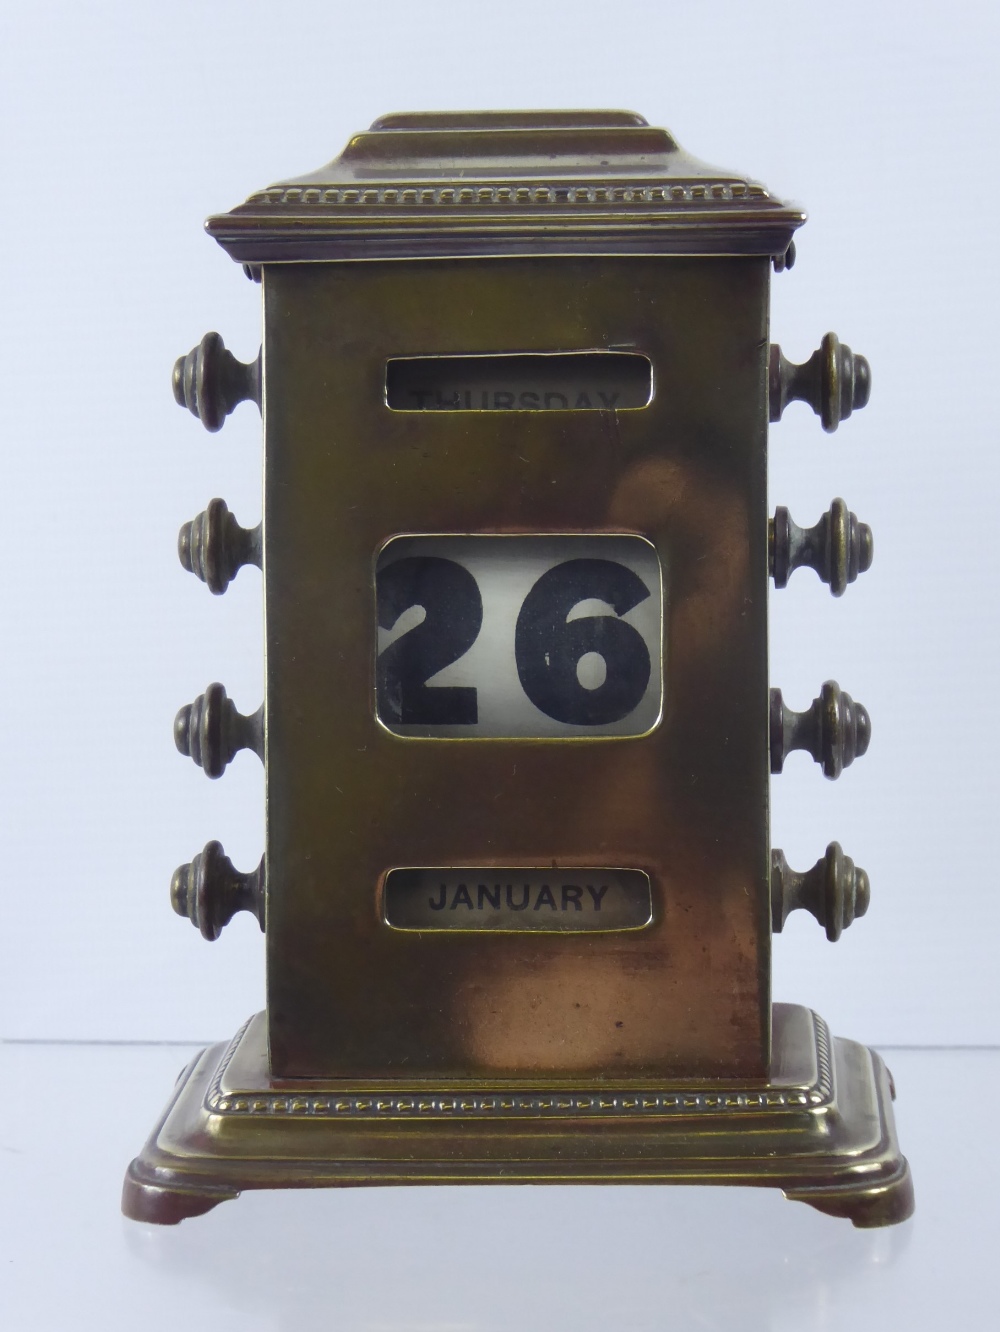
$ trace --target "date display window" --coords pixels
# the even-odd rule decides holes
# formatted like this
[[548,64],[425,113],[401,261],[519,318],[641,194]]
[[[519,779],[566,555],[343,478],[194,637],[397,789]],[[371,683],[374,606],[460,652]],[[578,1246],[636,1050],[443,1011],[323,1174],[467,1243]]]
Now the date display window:
[[396,537],[381,550],[376,569],[377,658],[376,663],[376,710],[379,721],[395,735],[420,738],[571,738],[644,735],[658,725],[663,705],[663,602],[661,565],[655,548],[642,537],[622,535],[480,536]]

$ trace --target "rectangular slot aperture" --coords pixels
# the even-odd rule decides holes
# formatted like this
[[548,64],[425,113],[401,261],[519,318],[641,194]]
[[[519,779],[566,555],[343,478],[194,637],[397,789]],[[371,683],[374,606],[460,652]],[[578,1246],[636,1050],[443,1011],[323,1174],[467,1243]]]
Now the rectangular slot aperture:
[[464,356],[407,357],[389,359],[386,364],[386,404],[394,411],[614,411],[642,409],[650,403],[653,391],[652,363],[646,356],[637,353],[603,351],[589,352]]
[[641,929],[652,921],[650,878],[640,870],[586,868],[548,869],[506,868],[392,869],[386,875],[384,891],[384,917],[387,924],[396,929],[513,932],[612,932]]
[[663,703],[663,574],[656,548],[644,538],[631,534],[443,535],[393,537],[378,554],[375,581],[376,619],[375,706],[379,722],[394,734],[414,738],[578,738],[644,736],[658,725]]

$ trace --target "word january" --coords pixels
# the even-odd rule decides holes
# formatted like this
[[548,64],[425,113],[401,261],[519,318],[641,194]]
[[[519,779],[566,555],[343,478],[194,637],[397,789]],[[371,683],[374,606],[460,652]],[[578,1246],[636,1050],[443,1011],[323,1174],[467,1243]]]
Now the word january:
[[578,392],[572,404],[568,395],[555,391],[546,392],[526,390],[519,393],[511,390],[458,390],[443,393],[439,390],[410,389],[409,394],[414,400],[412,410],[446,411],[561,410],[613,410],[618,403],[620,392],[605,393],[598,390],[594,396],[585,391]]
[[428,905],[433,911],[455,910],[461,907],[473,911],[501,911],[504,905],[510,911],[538,910],[545,908],[551,911],[600,911],[602,900],[608,889],[607,885],[598,887],[567,884],[557,886],[554,890],[548,885],[505,885],[485,885],[481,884],[471,887],[460,883],[450,891],[443,882],[439,887],[437,900],[428,897]]

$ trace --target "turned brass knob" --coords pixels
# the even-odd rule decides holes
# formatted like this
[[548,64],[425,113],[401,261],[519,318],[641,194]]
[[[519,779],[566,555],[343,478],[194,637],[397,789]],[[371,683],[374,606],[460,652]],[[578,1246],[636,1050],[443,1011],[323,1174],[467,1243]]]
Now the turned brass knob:
[[190,757],[212,779],[220,777],[237,753],[243,749],[253,750],[263,762],[263,705],[249,717],[239,713],[222,684],[214,683],[192,703],[179,709],[174,722],[174,740],[179,753]]
[[867,874],[845,855],[838,842],[832,842],[827,848],[825,856],[810,870],[802,873],[790,869],[782,850],[772,850],[771,867],[771,892],[772,928],[775,933],[780,933],[790,912],[797,909],[807,909],[825,929],[829,941],[837,941],[844,929],[867,911],[870,899],[870,884]]
[[249,400],[261,405],[260,355],[250,364],[239,362],[225,346],[221,337],[216,331],[206,334],[199,345],[175,362],[172,381],[174,397],[178,404],[187,407],[210,432],[218,431],[239,402]]
[[826,778],[836,779],[855,759],[867,752],[871,734],[871,719],[864,706],[856,702],[833,681],[826,681],[819,695],[805,712],[791,711],[784,703],[780,689],[770,689],[770,768],[774,775],[782,772],[784,760],[792,750],[805,750],[820,764]]
[[873,538],[870,526],[858,521],[843,499],[837,498],[813,528],[801,528],[792,519],[787,508],[779,506],[769,524],[769,568],[776,588],[785,588],[792,571],[801,567],[812,567],[823,582],[829,585],[832,594],[839,597],[858,576],[870,568],[873,558]]
[[207,940],[214,941],[236,913],[245,910],[251,912],[265,930],[266,863],[263,858],[255,871],[246,875],[236,870],[218,841],[211,841],[191,862],[180,867],[174,873],[171,883],[171,903],[176,913],[189,919]]
[[831,332],[822,338],[821,346],[805,363],[798,365],[787,360],[777,344],[770,347],[769,370],[769,418],[771,422],[779,421],[788,402],[794,400],[806,401],[820,417],[825,431],[832,432],[857,409],[863,408],[870,398],[871,376],[869,364],[865,357],[854,353]]
[[262,569],[262,537],[260,524],[251,530],[241,527],[223,499],[211,500],[207,509],[181,527],[178,537],[178,556],[183,567],[203,581],[216,596],[224,593],[241,567],[250,564]]

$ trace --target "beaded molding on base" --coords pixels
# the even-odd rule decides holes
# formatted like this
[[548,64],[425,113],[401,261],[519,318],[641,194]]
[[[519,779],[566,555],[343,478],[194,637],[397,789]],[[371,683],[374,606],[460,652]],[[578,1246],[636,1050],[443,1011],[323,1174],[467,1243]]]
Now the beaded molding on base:
[[493,205],[571,205],[635,203],[652,205],[669,204],[727,203],[736,205],[771,201],[771,197],[761,185],[740,182],[679,185],[612,184],[578,184],[540,185],[471,183],[466,185],[431,187],[413,184],[362,188],[352,186],[314,187],[271,187],[251,195],[246,204],[282,205],[295,204],[315,205],[406,206]]
[[591,1117],[684,1116],[734,1111],[746,1113],[822,1108],[833,1100],[833,1075],[829,1028],[817,1014],[812,1014],[818,1072],[815,1084],[807,1088],[752,1090],[735,1087],[709,1091],[610,1091],[606,1093],[576,1092],[477,1092],[468,1094],[407,1092],[292,1094],[222,1093],[221,1082],[250,1022],[241,1027],[222,1059],[206,1096],[206,1109],[212,1114],[308,1117],[321,1119],[392,1118],[434,1119],[465,1116],[536,1118],[578,1116]]

